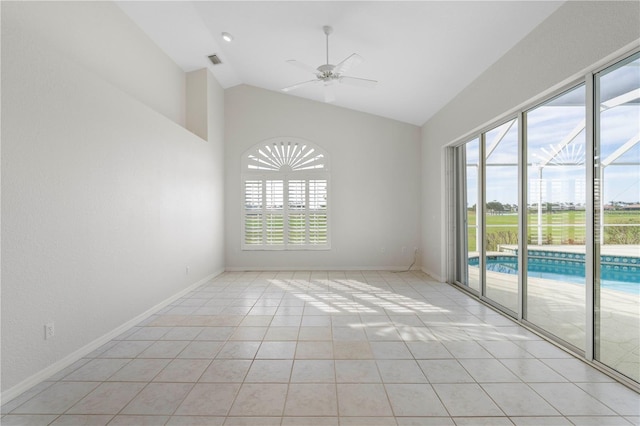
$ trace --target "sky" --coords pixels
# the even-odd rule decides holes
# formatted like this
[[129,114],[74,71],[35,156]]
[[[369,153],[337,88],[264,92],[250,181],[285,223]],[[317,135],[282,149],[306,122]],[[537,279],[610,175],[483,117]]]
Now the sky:
[[[571,202],[577,204],[585,204],[586,186],[585,182],[586,170],[584,164],[586,153],[585,130],[584,84],[570,92],[527,112],[527,143],[529,204],[536,203],[540,184],[537,164],[542,164],[542,202]],[[518,199],[517,189],[518,123],[514,123],[499,144],[487,158],[486,179],[486,201],[496,200],[503,203],[516,204]],[[633,203],[640,201],[640,142],[604,169],[604,204],[612,201]],[[640,103],[628,103],[605,111],[600,115],[600,158],[606,159],[626,142],[640,135]],[[467,206],[477,203],[477,167],[467,167]],[[478,139],[467,144],[467,164],[478,164]],[[574,129],[578,135],[549,161],[550,155]],[[511,123],[506,123],[486,133],[487,150],[502,129]],[[636,66],[635,71],[638,75],[640,88],[640,66]],[[568,102],[562,101],[565,96]],[[498,164],[514,164],[508,166]]]

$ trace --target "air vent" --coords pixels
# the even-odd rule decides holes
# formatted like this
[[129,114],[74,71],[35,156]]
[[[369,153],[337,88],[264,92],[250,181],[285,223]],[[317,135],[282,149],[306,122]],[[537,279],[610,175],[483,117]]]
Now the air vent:
[[209,60],[211,61],[213,65],[217,65],[222,64],[222,62],[219,57],[215,54],[208,56]]

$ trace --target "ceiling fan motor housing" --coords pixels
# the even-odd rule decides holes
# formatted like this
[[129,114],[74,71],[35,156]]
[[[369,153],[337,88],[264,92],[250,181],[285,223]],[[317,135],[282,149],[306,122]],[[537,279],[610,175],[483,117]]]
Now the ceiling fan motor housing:
[[335,65],[329,64],[320,65],[317,69],[319,73],[317,75],[318,78],[324,81],[334,80],[339,78],[339,74],[334,74],[333,71],[335,67]]

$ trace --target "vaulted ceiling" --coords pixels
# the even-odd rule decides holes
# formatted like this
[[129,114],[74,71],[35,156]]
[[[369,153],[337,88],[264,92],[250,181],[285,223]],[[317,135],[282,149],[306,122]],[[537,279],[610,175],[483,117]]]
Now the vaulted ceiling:
[[[326,63],[326,41],[322,26],[333,26],[333,32],[329,38],[329,63],[336,64],[353,53],[358,53],[365,61],[344,74],[379,81],[374,89],[336,83],[334,104],[420,126],[558,8],[563,1],[263,1],[117,1],[120,8],[186,72],[208,67],[224,88],[247,84],[274,91],[315,78],[312,73],[286,62],[293,58],[314,68]],[[313,85],[287,92],[291,95],[324,102],[323,85]],[[223,63],[214,67],[207,57],[216,53]],[[229,32],[234,38],[229,44],[221,39],[222,32]]]

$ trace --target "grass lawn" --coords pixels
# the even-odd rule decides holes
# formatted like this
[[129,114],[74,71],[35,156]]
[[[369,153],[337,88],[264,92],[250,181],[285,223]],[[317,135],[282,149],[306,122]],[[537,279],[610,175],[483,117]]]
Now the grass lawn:
[[[546,212],[542,214],[542,241],[538,243],[538,216],[536,212],[528,214],[528,243],[533,244],[555,245],[576,244],[585,244],[586,228],[585,211],[563,211],[562,212],[550,213]],[[640,244],[640,212],[605,211],[604,217],[605,225],[613,225],[605,227],[605,244]],[[487,216],[486,230],[487,234],[487,249],[491,251],[497,250],[497,244],[517,244],[518,217],[516,213]],[[468,212],[468,233],[469,251],[476,251],[476,217],[475,212]]]

